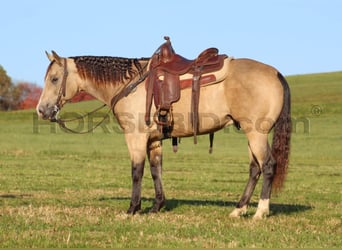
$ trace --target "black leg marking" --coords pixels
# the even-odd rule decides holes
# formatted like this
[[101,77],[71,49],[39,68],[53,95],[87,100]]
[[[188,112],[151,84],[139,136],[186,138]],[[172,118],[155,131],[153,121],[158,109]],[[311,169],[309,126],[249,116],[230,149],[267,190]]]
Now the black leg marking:
[[133,183],[132,192],[130,206],[127,212],[129,214],[134,214],[138,211],[141,210],[141,191],[142,179],[144,171],[144,161],[140,163],[136,163],[132,162],[132,185]]
[[150,212],[155,213],[159,211],[165,204],[165,196],[163,190],[162,182],[161,177],[161,169],[162,169],[161,165],[157,166],[151,165],[151,174],[154,182],[155,194],[155,201],[153,206]]
[[261,199],[269,199],[271,194],[272,184],[275,172],[276,164],[276,162],[274,158],[270,155],[265,162],[262,169],[263,175],[263,184],[261,194]]
[[236,207],[239,208],[241,208],[249,203],[254,190],[261,173],[260,167],[258,165],[255,160],[252,160],[250,164],[250,170],[249,179],[246,186],[243,194],[241,198]]
[[153,179],[155,191],[155,201],[153,206],[150,212],[155,213],[157,212],[164,206],[165,202],[165,197],[163,189],[162,180],[162,149],[160,144],[159,143],[157,147],[153,147],[149,150],[148,155],[148,157],[150,161],[150,166],[151,174]]

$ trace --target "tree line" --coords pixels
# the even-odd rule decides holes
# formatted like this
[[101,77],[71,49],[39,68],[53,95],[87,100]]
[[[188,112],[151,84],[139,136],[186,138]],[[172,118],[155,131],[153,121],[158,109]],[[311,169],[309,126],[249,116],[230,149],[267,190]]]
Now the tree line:
[[[0,111],[7,111],[25,109],[30,109],[35,108],[39,100],[39,98],[42,92],[42,88],[36,84],[23,81],[15,83],[13,83],[11,77],[7,75],[6,71],[0,64]],[[83,92],[82,92],[73,98],[71,102],[77,102],[87,100],[91,100],[95,98]]]

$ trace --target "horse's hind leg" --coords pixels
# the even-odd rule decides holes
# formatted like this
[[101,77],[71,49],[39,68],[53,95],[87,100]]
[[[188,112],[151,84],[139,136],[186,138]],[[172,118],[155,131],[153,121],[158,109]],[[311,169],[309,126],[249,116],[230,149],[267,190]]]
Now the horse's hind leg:
[[249,132],[247,135],[249,142],[249,152],[251,161],[250,168],[250,174],[248,182],[244,192],[240,200],[235,209],[230,215],[232,217],[236,217],[246,212],[247,211],[247,207],[253,193],[255,187],[262,171],[263,174],[263,183],[262,190],[256,213],[253,218],[258,219],[262,218],[269,214],[269,201],[270,197],[273,178],[276,164],[274,158],[272,157],[270,147],[267,140],[267,134],[256,132]]
[[268,143],[268,133],[252,132],[247,134],[249,142],[249,148],[252,155],[255,161],[260,168],[262,172],[263,176],[263,182],[261,194],[259,201],[257,210],[253,218],[256,219],[260,219],[269,214],[269,201],[271,193],[272,184],[275,171],[276,162],[272,156],[270,147]]
[[260,219],[269,214],[269,201],[271,194],[272,184],[275,173],[276,163],[276,161],[272,155],[269,146],[268,147],[267,154],[263,164],[262,167],[263,178],[263,182],[262,189],[259,201],[257,210],[253,218],[256,219]]
[[249,151],[250,162],[249,179],[246,186],[242,196],[235,209],[230,213],[230,217],[238,217],[243,214],[247,213],[247,207],[249,203],[254,190],[261,173],[261,170],[259,165],[250,148],[250,145],[248,145]]
[[158,212],[164,205],[165,201],[165,197],[163,189],[162,180],[162,148],[161,141],[159,141],[149,144],[148,143],[147,153],[150,163],[150,168],[152,177],[154,182],[155,194],[155,201],[153,206],[150,212]]

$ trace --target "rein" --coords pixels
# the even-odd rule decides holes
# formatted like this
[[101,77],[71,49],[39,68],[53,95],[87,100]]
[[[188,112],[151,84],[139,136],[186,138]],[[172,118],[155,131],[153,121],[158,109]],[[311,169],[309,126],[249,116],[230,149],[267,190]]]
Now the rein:
[[82,116],[71,119],[63,119],[57,118],[54,122],[58,123],[60,127],[61,127],[67,131],[76,134],[85,134],[90,133],[96,129],[98,127],[109,117],[109,112],[112,110],[108,110],[108,111],[104,117],[94,126],[85,131],[79,131],[68,128],[65,123],[68,122],[70,122],[80,120],[100,110],[106,106],[106,104],[103,104],[103,105],[93,110]]
[[[110,108],[102,119],[94,126],[85,131],[78,131],[68,128],[65,123],[80,120],[100,110],[108,105],[104,104],[97,108],[89,112],[82,116],[71,119],[63,119],[56,117],[61,108],[61,100],[62,96],[65,97],[66,93],[66,82],[68,75],[67,64],[67,60],[68,59],[64,58],[64,70],[62,82],[61,87],[59,91],[56,103],[54,107],[54,112],[50,121],[58,123],[60,127],[61,127],[67,131],[76,134],[85,134],[93,132],[99,126],[109,117],[109,113],[113,110],[117,102],[123,98],[129,95],[140,83],[144,81],[149,74],[149,70],[144,74],[135,82],[131,83],[132,79],[130,81],[119,93],[112,98]],[[146,64],[143,69],[144,70],[148,64]]]

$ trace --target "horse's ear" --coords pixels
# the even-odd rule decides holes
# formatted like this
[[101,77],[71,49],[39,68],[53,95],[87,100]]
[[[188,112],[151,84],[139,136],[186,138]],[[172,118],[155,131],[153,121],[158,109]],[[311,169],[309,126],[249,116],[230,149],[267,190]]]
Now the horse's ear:
[[49,53],[45,51],[45,52],[47,56],[50,61],[50,62],[55,61],[58,65],[62,66],[62,59],[56,52],[52,50],[52,54],[49,54]]
[[46,50],[45,52],[47,56],[51,63],[53,61],[54,59],[53,55],[49,54]]

